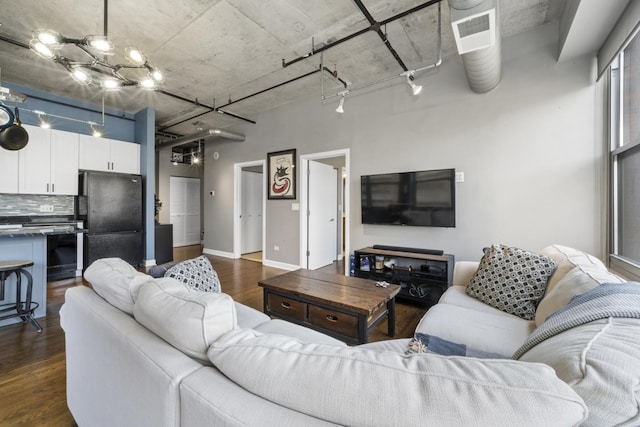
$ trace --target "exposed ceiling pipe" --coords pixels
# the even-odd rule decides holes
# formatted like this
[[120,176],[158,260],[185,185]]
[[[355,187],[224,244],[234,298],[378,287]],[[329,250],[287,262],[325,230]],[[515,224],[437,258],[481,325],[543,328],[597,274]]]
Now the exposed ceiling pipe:
[[[375,31],[380,29],[380,27],[414,13],[434,4],[442,2],[440,0],[431,0],[395,15],[380,22],[358,31],[333,42],[324,45],[317,49],[313,47],[311,52],[287,62],[282,58],[282,64],[283,68],[308,58],[359,36],[371,31]],[[403,70],[407,71],[406,66]]]
[[[345,95],[383,82],[401,77],[406,77],[409,71],[411,75],[425,70],[439,67],[442,62],[442,30],[441,23],[442,19],[441,12],[441,3],[438,3],[438,58],[434,63],[408,71],[388,76],[383,77],[374,81],[367,82],[357,85],[350,86],[347,91],[340,91],[340,92],[325,96],[324,91],[324,85],[321,85],[321,99],[324,100],[339,96],[345,96]],[[346,84],[344,88],[347,88]]]
[[492,3],[496,10],[495,27],[495,44],[481,49],[462,54],[463,61],[469,85],[472,90],[477,93],[485,93],[495,88],[501,80],[502,63],[501,58],[501,43],[498,7],[498,1],[494,0],[449,0],[449,5],[451,10],[451,14],[458,13],[462,11],[468,12],[471,17],[474,13],[473,9],[485,3]]
[[[174,123],[162,127],[158,129],[158,132],[164,132],[165,130],[177,125],[190,121],[194,119],[210,113],[211,111],[221,112],[220,108],[225,108],[236,103],[278,88],[304,78],[315,74],[321,71],[324,71],[336,78],[346,87],[347,82],[337,77],[337,73],[321,66],[312,71],[295,77],[286,81],[282,82],[261,90],[229,102],[219,107],[212,107],[197,103],[197,99],[195,105],[201,106],[209,110],[194,115]],[[231,114],[227,112],[226,114]],[[186,99],[182,99],[187,101]],[[252,121],[252,123],[256,123]]]
[[192,134],[173,139],[163,141],[156,144],[156,150],[182,145],[187,143],[204,139],[205,141],[209,138],[224,138],[233,141],[242,142],[246,140],[245,135],[219,129],[208,129],[199,131]]

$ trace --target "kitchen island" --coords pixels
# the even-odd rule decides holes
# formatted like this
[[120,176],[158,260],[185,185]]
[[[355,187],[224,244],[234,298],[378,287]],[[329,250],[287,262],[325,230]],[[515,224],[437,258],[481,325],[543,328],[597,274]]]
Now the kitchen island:
[[[33,314],[35,318],[45,317],[46,313],[47,279],[47,236],[54,234],[78,234],[79,271],[82,272],[82,233],[86,231],[76,225],[43,225],[35,226],[9,225],[0,225],[0,260],[30,260],[34,265],[25,269],[33,276],[32,301],[40,304]],[[16,297],[16,277],[13,275],[6,279],[4,299],[0,301],[0,305],[14,302]],[[0,326],[21,322],[20,317],[0,320]],[[24,300],[26,290],[23,285],[22,300]]]

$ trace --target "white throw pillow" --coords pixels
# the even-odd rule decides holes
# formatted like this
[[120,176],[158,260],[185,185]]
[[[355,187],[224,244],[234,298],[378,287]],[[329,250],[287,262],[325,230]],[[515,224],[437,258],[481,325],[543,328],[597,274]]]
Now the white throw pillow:
[[132,315],[135,301],[140,286],[153,278],[150,276],[138,271],[132,266],[125,261],[119,258],[104,258],[95,261],[85,270],[84,277],[92,286],[96,293],[108,302],[122,311]]
[[487,426],[559,426],[578,425],[587,415],[586,407],[569,386],[558,379],[551,368],[542,364],[531,364],[510,360],[478,359],[462,357],[447,357],[430,354],[403,355],[393,352],[320,344],[305,344],[295,339],[279,335],[262,335],[253,330],[239,329],[226,334],[211,345],[208,355],[215,366],[229,378],[250,392],[288,408],[341,425],[358,426],[405,426],[423,424],[438,426],[478,425]]
[[606,267],[600,260],[593,256],[577,249],[565,246],[554,244],[541,249],[540,254],[551,258],[556,262],[557,266],[556,270],[549,280],[546,291],[547,294],[552,291],[555,286],[570,270],[579,265],[601,270],[606,271]]
[[535,322],[536,326],[540,326],[548,316],[568,304],[572,297],[582,294],[604,283],[621,283],[625,281],[614,274],[600,268],[581,265],[577,265],[562,277],[540,302],[537,309],[535,317]]
[[137,321],[178,349],[190,356],[208,363],[207,352],[210,345],[223,334],[230,331],[236,327],[236,313],[234,301],[228,294],[190,291],[181,283],[172,278],[159,278],[147,282],[140,288],[134,308],[134,316]]

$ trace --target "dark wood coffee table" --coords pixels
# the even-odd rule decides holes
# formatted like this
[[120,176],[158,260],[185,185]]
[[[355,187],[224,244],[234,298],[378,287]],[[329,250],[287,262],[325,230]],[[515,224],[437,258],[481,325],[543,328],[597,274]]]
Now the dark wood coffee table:
[[385,318],[388,318],[388,336],[395,336],[395,297],[400,290],[400,286],[391,284],[386,288],[376,286],[375,281],[304,269],[300,269],[259,281],[264,291],[264,312],[271,316],[280,318],[317,330],[349,343],[357,344],[366,343],[368,339],[368,331]]

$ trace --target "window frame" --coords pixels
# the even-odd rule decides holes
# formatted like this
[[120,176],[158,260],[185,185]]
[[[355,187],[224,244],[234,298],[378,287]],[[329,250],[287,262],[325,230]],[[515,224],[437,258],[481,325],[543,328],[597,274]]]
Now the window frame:
[[609,91],[608,107],[609,113],[609,159],[608,163],[609,169],[609,196],[608,200],[609,208],[608,249],[609,254],[608,259],[609,269],[631,280],[640,281],[640,263],[619,255],[619,210],[618,190],[619,170],[618,166],[619,158],[633,150],[637,150],[640,146],[640,142],[630,143],[625,144],[623,140],[624,136],[623,122],[624,112],[624,49],[622,49],[616,58],[610,65],[608,75]]

